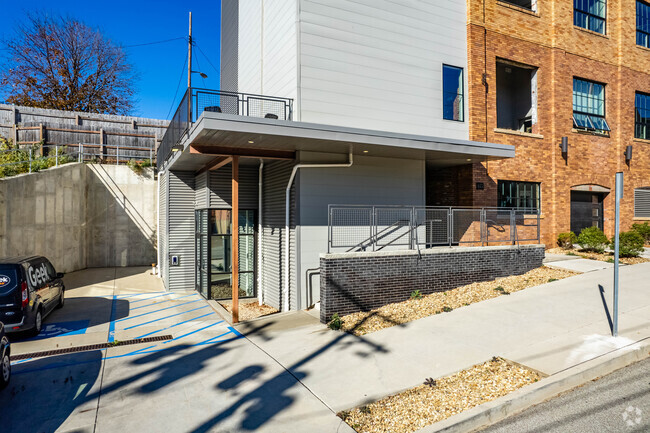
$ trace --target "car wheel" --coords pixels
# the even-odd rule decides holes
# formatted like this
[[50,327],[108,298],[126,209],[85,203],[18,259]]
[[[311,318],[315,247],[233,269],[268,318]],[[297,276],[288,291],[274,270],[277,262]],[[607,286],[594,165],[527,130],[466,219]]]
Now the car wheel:
[[11,368],[10,357],[8,351],[5,352],[8,352],[4,354],[2,359],[0,368],[1,372],[0,377],[0,389],[5,388],[8,384],[10,380],[11,374]]
[[64,306],[65,298],[65,290],[63,287],[61,290],[59,301],[56,308],[60,309],[61,308]]
[[35,325],[31,332],[33,336],[37,336],[41,331],[42,327],[42,309],[39,307],[36,313],[35,321]]

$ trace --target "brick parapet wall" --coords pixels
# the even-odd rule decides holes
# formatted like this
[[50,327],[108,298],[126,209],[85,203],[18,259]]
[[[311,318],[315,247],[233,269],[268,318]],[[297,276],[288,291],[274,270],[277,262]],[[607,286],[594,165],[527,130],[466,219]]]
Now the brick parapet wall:
[[418,290],[423,294],[447,290],[475,282],[485,281],[505,276],[522,274],[541,265],[544,255],[544,245],[509,246],[432,248],[421,252],[412,251],[370,252],[320,255],[321,275],[321,301],[320,318],[323,323],[329,321],[334,313],[341,315],[370,310],[387,304],[407,300],[413,291]]

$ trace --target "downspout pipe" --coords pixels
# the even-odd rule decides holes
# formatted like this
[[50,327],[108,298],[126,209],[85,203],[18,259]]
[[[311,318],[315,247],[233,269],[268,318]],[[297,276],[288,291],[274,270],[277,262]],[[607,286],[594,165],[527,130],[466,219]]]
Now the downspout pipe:
[[262,277],[261,273],[262,269],[262,234],[263,200],[262,202],[263,193],[262,189],[263,185],[263,173],[264,161],[260,159],[258,178],[258,235],[257,258],[257,285],[259,296],[258,294],[259,306],[263,305],[264,299],[264,293],[262,285]]
[[283,296],[282,311],[289,311],[289,288],[290,274],[289,270],[290,250],[290,237],[289,233],[290,219],[290,193],[297,171],[302,168],[345,168],[353,166],[353,156],[352,149],[350,149],[348,161],[347,163],[326,164],[298,164],[294,165],[289,179],[285,193],[285,242],[284,261]]

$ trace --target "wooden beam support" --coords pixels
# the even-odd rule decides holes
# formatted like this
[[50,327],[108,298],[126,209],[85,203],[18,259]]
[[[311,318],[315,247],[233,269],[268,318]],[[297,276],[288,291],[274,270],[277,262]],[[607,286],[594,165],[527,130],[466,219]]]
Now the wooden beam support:
[[232,159],[232,220],[231,238],[232,242],[232,302],[232,319],[233,323],[239,323],[239,263],[238,261],[239,255],[238,249],[239,245],[238,219],[239,205],[238,189],[239,179],[239,156],[233,156]]
[[212,160],[202,168],[195,173],[196,175],[201,174],[207,171],[216,170],[226,165],[232,161],[232,156],[218,156]]
[[221,155],[236,155],[243,158],[253,158],[257,159],[261,158],[266,159],[282,159],[291,160],[295,159],[295,151],[286,151],[263,149],[235,148],[206,145],[197,145],[190,145],[190,153],[194,154]]

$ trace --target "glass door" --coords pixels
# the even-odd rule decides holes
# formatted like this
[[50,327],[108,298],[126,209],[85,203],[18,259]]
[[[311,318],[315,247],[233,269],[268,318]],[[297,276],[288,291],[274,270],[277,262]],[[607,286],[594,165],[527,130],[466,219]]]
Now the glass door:
[[[232,299],[232,226],[231,209],[215,209],[210,211],[209,223],[210,239],[210,299]],[[239,297],[256,297],[255,284],[255,210],[239,210],[239,283]]]
[[195,212],[195,251],[196,257],[195,278],[196,290],[206,298],[208,295],[208,290],[209,272],[208,268],[209,258],[208,241],[209,243],[208,232],[208,210],[199,210]]

